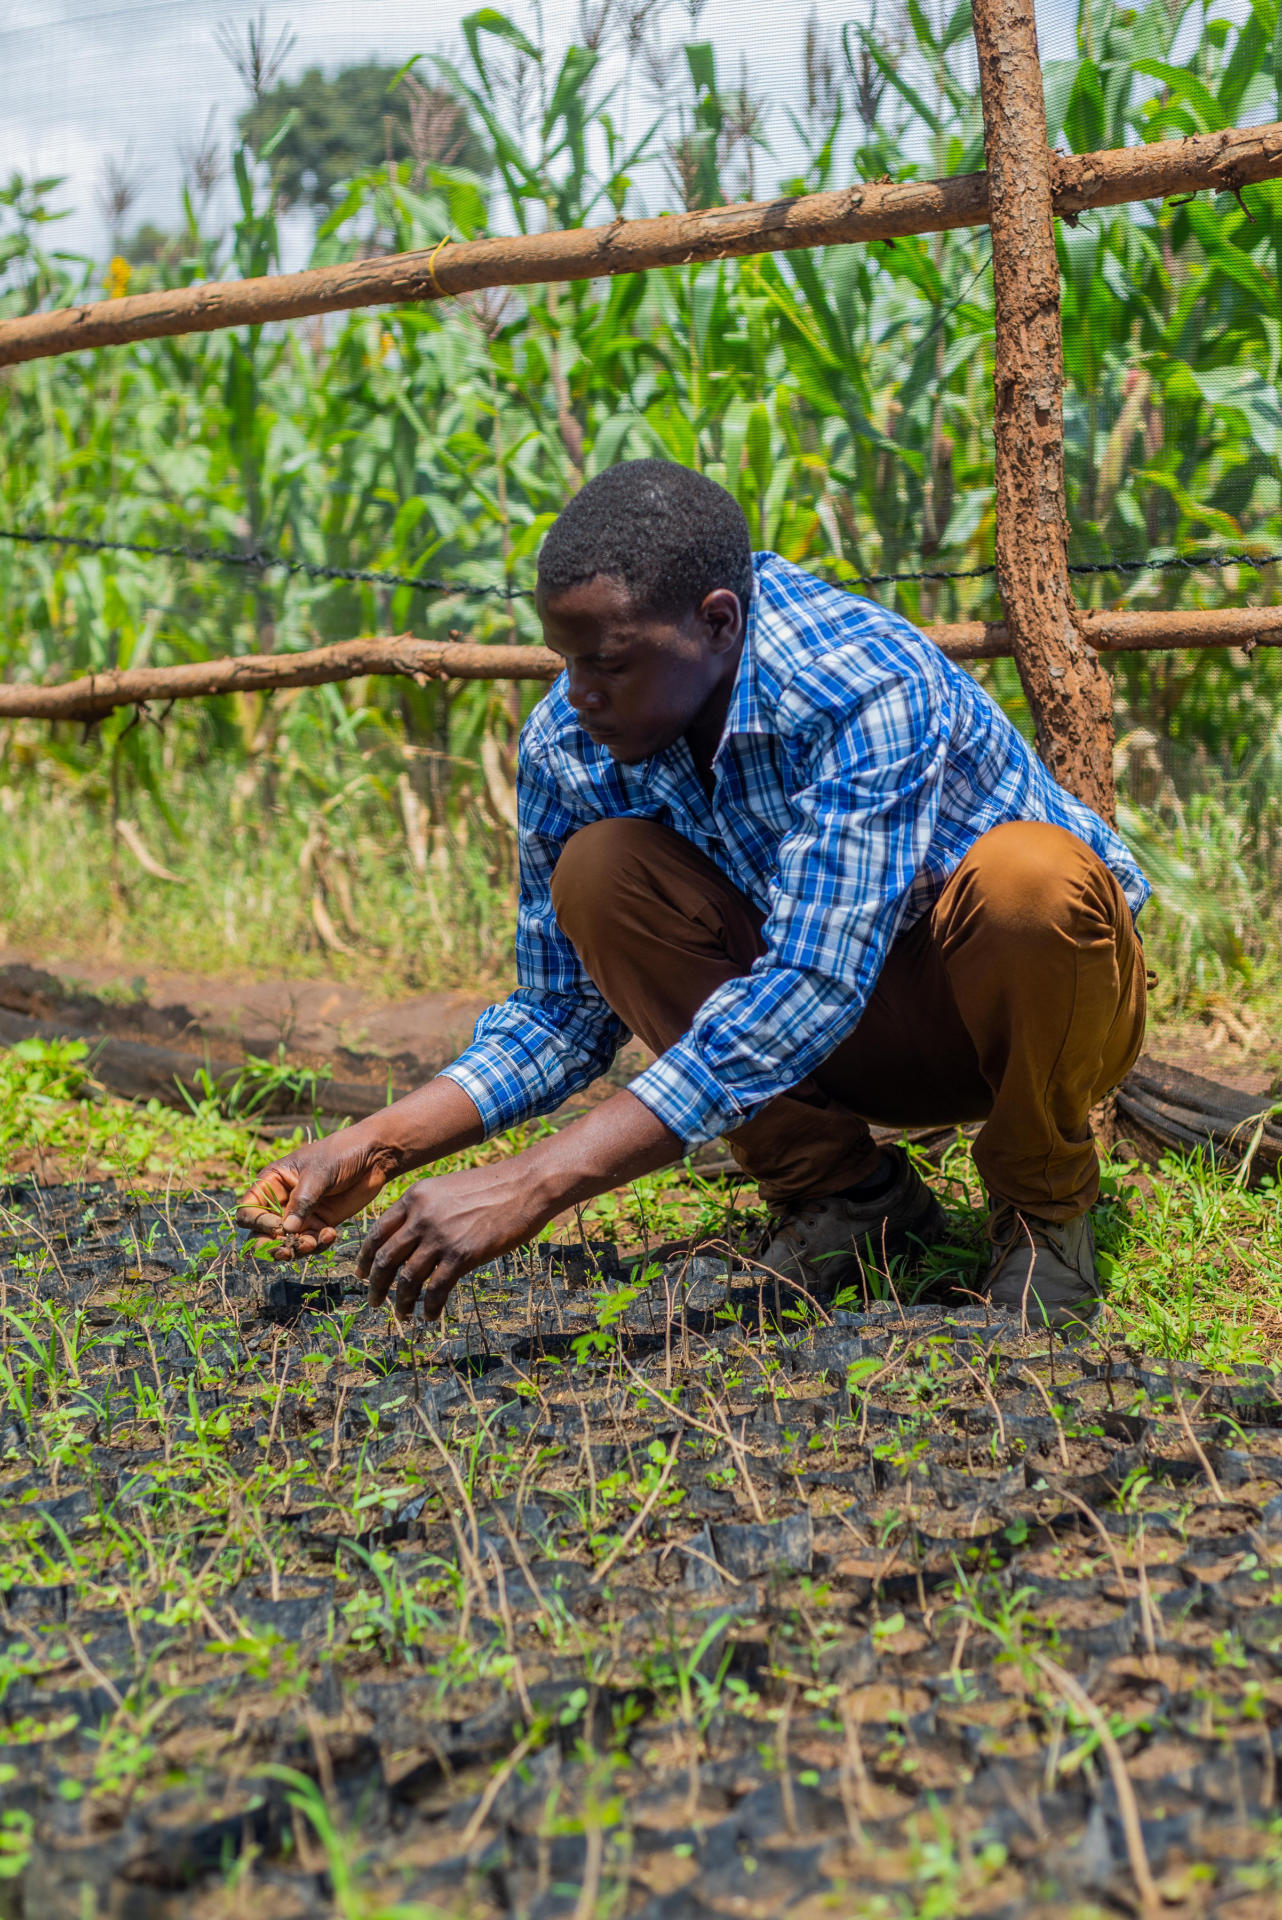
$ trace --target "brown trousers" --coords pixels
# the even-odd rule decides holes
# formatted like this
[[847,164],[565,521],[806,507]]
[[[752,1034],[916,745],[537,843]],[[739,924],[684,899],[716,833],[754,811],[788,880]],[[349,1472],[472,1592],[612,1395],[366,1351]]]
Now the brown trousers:
[[[1139,1054],[1145,1021],[1145,966],[1129,910],[1116,878],[1083,842],[1057,826],[1016,821],[982,835],[947,882],[930,912],[895,941],[858,1025],[816,1070],[727,1136],[733,1155],[769,1204],[836,1192],[874,1170],[877,1154],[866,1123],[917,1126],[983,1120],[973,1156],[990,1195],[1057,1222],[1077,1217],[1097,1198],[1100,1171],[1089,1119],[1091,1106],[1118,1083]],[[594,822],[573,835],[558,860],[551,889],[558,921],[613,1012],[657,1054],[686,1034],[699,1007],[723,982],[746,973],[763,950],[760,912],[705,855],[674,832],[653,822],[623,818]]]

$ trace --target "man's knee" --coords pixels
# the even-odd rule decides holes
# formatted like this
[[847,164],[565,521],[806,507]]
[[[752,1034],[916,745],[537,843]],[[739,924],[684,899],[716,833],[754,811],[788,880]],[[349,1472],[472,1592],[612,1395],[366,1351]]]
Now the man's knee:
[[1019,941],[1098,935],[1116,927],[1125,904],[1114,876],[1087,844],[1065,828],[1042,822],[1007,822],[988,831],[968,851],[941,900],[945,925],[940,930],[945,944],[978,930]]
[[639,881],[658,854],[663,828],[650,821],[628,818],[610,818],[594,821],[576,831],[563,847],[552,876],[551,897],[558,924],[575,945],[619,913],[624,894],[633,890],[627,883]]

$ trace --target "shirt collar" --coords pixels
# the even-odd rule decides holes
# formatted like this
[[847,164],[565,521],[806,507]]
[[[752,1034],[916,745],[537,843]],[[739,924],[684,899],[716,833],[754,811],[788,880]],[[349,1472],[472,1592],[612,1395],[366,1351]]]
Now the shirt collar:
[[748,611],[743,646],[720,743],[718,747],[718,754],[733,735],[761,733],[765,730],[759,697],[757,655],[757,631],[760,617],[761,595],[760,585],[755,579]]
[[[755,638],[760,600],[760,587],[755,577],[749,606],[743,645],[722,734],[713,757],[714,771],[731,740],[736,736],[759,734],[766,731],[759,698]],[[673,746],[643,763],[643,775],[648,789],[669,798],[695,796],[699,808],[711,804],[694,774],[689,749],[684,740],[678,740]]]

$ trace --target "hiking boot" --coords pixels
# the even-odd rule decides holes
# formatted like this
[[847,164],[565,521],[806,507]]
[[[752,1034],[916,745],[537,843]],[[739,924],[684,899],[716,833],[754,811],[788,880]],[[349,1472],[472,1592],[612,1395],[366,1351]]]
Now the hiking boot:
[[903,1147],[888,1147],[889,1184],[869,1198],[834,1195],[798,1200],[780,1209],[772,1220],[767,1239],[752,1263],[800,1287],[820,1301],[829,1301],[843,1288],[860,1283],[867,1264],[881,1267],[944,1236],[948,1229],[943,1208],[917,1172]]
[[1099,1308],[1101,1292],[1096,1268],[1094,1230],[1089,1212],[1065,1223],[1054,1223],[1025,1212],[1010,1203],[994,1203],[986,1227],[992,1250],[981,1288],[993,1306],[1025,1318],[1032,1329],[1087,1325]]

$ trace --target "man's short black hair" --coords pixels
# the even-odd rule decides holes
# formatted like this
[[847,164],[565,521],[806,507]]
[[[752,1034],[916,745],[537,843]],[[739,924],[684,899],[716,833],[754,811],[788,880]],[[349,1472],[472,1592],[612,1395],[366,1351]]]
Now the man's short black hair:
[[553,598],[601,574],[623,580],[637,608],[667,618],[680,618],[697,608],[712,590],[727,588],[736,593],[746,616],[753,585],[751,540],[744,513],[733,496],[720,485],[677,463],[651,458],[616,464],[589,481],[564,508],[547,533],[539,555],[538,582],[544,598]]

